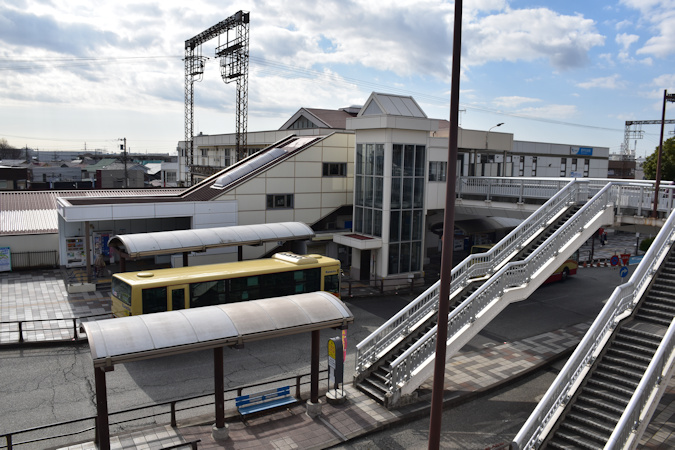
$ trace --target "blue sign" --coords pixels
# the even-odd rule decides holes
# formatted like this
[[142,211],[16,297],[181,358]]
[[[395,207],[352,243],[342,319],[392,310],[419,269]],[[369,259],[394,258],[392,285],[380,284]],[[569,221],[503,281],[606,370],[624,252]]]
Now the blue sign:
[[619,264],[619,258],[617,255],[613,255],[610,259],[610,262],[611,266],[615,266]]
[[629,265],[633,265],[638,264],[642,261],[644,255],[639,255],[641,256],[631,256],[629,259]]
[[580,147],[576,148],[571,148],[571,155],[588,156],[592,156],[593,154],[593,148],[589,147]]
[[620,273],[621,278],[623,278],[627,277],[628,273],[629,272],[628,267],[625,266],[621,267],[619,274]]

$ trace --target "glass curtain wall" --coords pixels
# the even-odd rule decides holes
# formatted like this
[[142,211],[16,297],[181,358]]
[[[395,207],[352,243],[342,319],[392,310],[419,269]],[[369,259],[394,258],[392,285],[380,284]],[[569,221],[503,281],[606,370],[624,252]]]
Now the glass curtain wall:
[[354,231],[363,234],[382,238],[384,169],[384,144],[357,144],[356,149],[355,172],[355,195],[354,218]]
[[389,253],[388,274],[396,274],[417,271],[421,270],[422,252],[425,167],[425,145],[410,145],[394,144],[392,154],[393,158],[392,163],[390,218]]

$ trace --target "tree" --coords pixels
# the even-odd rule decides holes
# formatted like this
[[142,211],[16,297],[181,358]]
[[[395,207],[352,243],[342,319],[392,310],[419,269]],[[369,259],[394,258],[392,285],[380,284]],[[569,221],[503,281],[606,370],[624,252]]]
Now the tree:
[[18,149],[10,145],[5,138],[0,138],[0,159],[21,159],[24,153],[22,149]]
[[[664,141],[662,150],[661,169],[661,180],[675,180],[675,136]],[[658,145],[654,152],[646,158],[643,168],[645,177],[647,179],[655,180],[656,178],[658,151]]]

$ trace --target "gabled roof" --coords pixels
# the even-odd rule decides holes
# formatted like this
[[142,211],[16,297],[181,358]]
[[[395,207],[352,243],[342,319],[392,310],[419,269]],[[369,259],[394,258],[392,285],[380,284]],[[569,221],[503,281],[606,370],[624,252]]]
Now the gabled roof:
[[346,129],[346,118],[355,117],[356,114],[348,112],[343,109],[335,110],[311,108],[301,108],[283,124],[280,130],[286,130],[291,128],[293,124],[303,117],[312,123],[318,128],[341,129]]
[[373,92],[368,99],[358,115],[358,117],[373,115],[387,115],[422,118],[427,118],[426,114],[422,110],[413,97],[379,93]]

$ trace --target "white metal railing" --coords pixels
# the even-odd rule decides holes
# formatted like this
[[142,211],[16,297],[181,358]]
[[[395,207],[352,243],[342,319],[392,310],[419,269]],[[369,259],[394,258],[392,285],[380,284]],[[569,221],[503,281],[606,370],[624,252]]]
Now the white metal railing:
[[[497,197],[506,198],[515,198],[518,202],[522,202],[526,199],[543,199],[550,198],[572,179],[568,178],[527,178],[515,177],[511,178],[487,177],[457,177],[456,182],[457,197],[461,199],[463,195],[479,195],[487,200]],[[617,188],[613,193],[616,208],[628,210],[631,214],[643,215],[652,211],[654,198],[654,181],[646,180],[629,181],[625,180],[584,178],[583,181],[588,185],[588,199],[598,192],[610,182]],[[657,211],[668,213],[675,208],[675,185],[668,181],[661,184]]]
[[[486,253],[471,255],[451,271],[451,293],[468,285],[471,279],[482,277],[489,273],[539,232],[556,216],[573,202],[577,201],[580,195],[585,199],[589,184],[582,180],[572,180],[561,190],[552,194],[546,203]],[[386,322],[357,345],[356,364],[356,373],[360,374],[377,361],[384,351],[407,335],[420,321],[437,311],[440,286],[440,280]]]
[[[523,261],[511,262],[502,268],[475,292],[453,311],[448,315],[448,331],[447,335],[449,340],[464,328],[475,320],[476,316],[497,298],[502,296],[506,289],[524,285],[530,282],[531,275],[553,258],[558,255],[561,248],[574,239],[592,219],[605,210],[610,203],[611,185],[608,184],[558,229],[548,239]],[[422,338],[391,363],[390,377],[392,390],[401,388],[411,377],[414,371],[434,354],[436,346],[436,326]]]
[[[531,415],[512,443],[512,449],[535,449],[545,437],[541,435],[556,415],[556,411],[567,402],[573,394],[573,388],[585,373],[599,351],[605,335],[611,332],[620,316],[634,308],[669,250],[675,238],[675,213],[671,215],[628,282],[617,287],[608,301],[554,382]],[[673,333],[669,328],[669,341],[662,343],[638,389],[621,419],[612,438],[619,442],[625,440],[632,429],[645,405],[651,386],[654,386],[660,373],[668,367],[663,363],[672,359]]]

